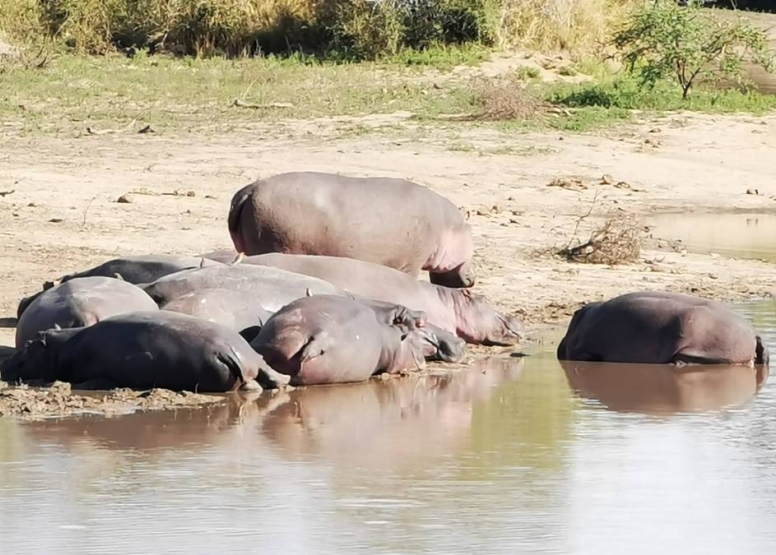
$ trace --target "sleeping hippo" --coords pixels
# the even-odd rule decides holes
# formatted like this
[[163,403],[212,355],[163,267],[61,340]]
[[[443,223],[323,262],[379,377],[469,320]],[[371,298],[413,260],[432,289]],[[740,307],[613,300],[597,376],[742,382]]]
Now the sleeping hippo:
[[161,388],[177,391],[222,392],[237,388],[254,389],[288,384],[289,378],[273,371],[238,333],[218,324],[182,314],[157,310],[124,314],[103,320],[89,327],[44,331],[3,366],[3,379],[12,381],[23,380],[65,381],[74,384],[98,384],[102,387],[126,387],[139,390]]
[[106,318],[129,312],[158,310],[156,303],[138,286],[117,279],[106,277],[85,277],[73,279],[42,292],[25,310],[17,323],[15,342],[17,349],[22,348],[26,342],[35,338],[38,333],[58,326],[62,328],[74,328],[90,326]]
[[394,373],[411,368],[421,368],[424,364],[424,350],[422,338],[415,332],[409,332],[396,325],[388,325],[380,321],[369,307],[350,298],[330,295],[316,295],[296,300],[274,314],[250,344],[276,370],[291,377],[291,385],[310,385],[365,381],[378,372]]
[[[115,258],[87,270],[62,276],[58,282],[63,283],[78,278],[99,276],[106,277],[117,277],[132,284],[145,284],[150,283],[164,276],[186,269],[218,265],[219,263],[209,258],[185,256],[165,255],[141,255]],[[17,318],[20,318],[24,311],[43,291],[22,299],[17,310]],[[54,282],[47,282],[43,287],[44,291],[53,286]],[[236,255],[231,257],[233,261]]]
[[523,338],[523,325],[518,319],[497,312],[481,295],[472,294],[468,289],[453,289],[418,280],[400,271],[373,263],[348,258],[270,253],[265,255],[247,256],[241,260],[241,264],[269,266],[322,279],[354,294],[386,302],[402,305],[425,312],[429,323],[458,336],[470,343],[492,345],[514,345]]
[[270,312],[266,310],[258,303],[246,300],[245,294],[238,291],[219,288],[210,288],[190,292],[172,300],[160,307],[164,310],[190,315],[220,324],[238,332],[248,341],[252,340],[270,316]]
[[557,348],[558,359],[565,360],[653,364],[678,363],[715,364],[769,364],[769,351],[748,321],[723,304],[715,301],[675,293],[637,292],[619,296],[605,302],[592,302],[575,311],[565,336]]
[[319,279],[274,268],[251,265],[220,265],[210,266],[177,272],[163,277],[144,286],[144,290],[162,307],[171,301],[189,293],[210,289],[224,289],[242,294],[247,302],[254,303],[269,312],[274,312],[290,302],[310,294],[346,295],[346,293],[329,283]]
[[249,255],[279,252],[347,257],[392,267],[417,278],[421,269],[429,271],[431,282],[451,287],[472,287],[476,281],[472,262],[473,246],[471,229],[460,210],[450,201],[427,188],[406,180],[383,177],[352,177],[316,172],[293,172],[280,174],[250,184],[237,191],[233,197],[228,218],[228,228],[237,251]]

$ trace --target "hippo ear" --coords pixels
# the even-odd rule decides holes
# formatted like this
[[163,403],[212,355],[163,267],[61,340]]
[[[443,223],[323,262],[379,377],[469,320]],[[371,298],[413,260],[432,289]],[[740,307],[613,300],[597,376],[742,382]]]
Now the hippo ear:
[[61,331],[62,329],[60,325],[58,324],[54,324],[53,329],[56,331]]
[[55,285],[55,283],[51,281],[48,281],[43,284],[43,290],[45,291],[54,287]]
[[206,259],[203,257],[201,257],[201,259],[200,263],[199,268],[203,268],[205,265]]
[[466,288],[462,289],[461,290],[462,295],[468,299],[470,299],[474,296],[473,295],[470,289]]
[[313,295],[311,288],[307,287],[306,290],[306,296],[309,297]]
[[114,273],[114,277],[117,279],[122,280],[120,281],[125,281],[123,277],[120,273]]
[[470,219],[470,212],[471,211],[467,210],[464,213],[464,220],[467,221]]

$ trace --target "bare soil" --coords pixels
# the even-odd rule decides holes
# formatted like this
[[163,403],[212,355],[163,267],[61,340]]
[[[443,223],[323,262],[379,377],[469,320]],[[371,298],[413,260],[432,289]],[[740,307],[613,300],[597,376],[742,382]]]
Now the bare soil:
[[[552,255],[553,251],[584,241],[610,217],[626,215],[644,223],[650,214],[675,211],[677,219],[698,212],[776,212],[776,171],[772,155],[776,148],[776,117],[675,115],[620,127],[595,135],[523,132],[452,123],[432,128],[420,127],[406,113],[389,115],[248,125],[227,135],[132,133],[46,137],[0,134],[0,345],[12,346],[18,299],[39,290],[43,282],[119,255],[149,253],[195,254],[231,247],[226,219],[232,193],[255,178],[292,170],[332,171],[356,175],[382,175],[408,178],[427,185],[469,211],[474,232],[479,280],[476,289],[504,311],[521,315],[535,338],[546,327],[564,325],[580,304],[635,290],[670,290],[729,300],[770,297],[776,284],[774,265],[762,261],[689,254],[674,242],[650,240],[648,227],[637,262],[619,265],[579,264]],[[343,134],[341,129],[355,126],[372,132]],[[0,395],[0,415],[4,398],[17,396],[5,388]]]

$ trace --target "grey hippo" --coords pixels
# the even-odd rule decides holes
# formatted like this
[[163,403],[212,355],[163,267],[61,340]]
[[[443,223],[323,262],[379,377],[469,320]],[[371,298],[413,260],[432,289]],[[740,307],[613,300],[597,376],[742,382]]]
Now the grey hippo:
[[566,334],[557,348],[557,358],[563,360],[655,364],[678,363],[713,364],[769,364],[769,351],[748,321],[720,302],[676,293],[636,292],[619,296],[606,301],[589,303],[574,313]]
[[[322,279],[354,294],[380,301],[402,305],[426,313],[428,322],[473,344],[500,345],[513,345],[519,343],[524,335],[524,328],[519,319],[501,313],[494,309],[482,295],[476,294],[467,289],[454,289],[419,280],[403,272],[381,265],[350,258],[274,253],[243,257],[241,264],[268,266]],[[213,252],[201,256],[228,259],[234,259],[235,252]]]
[[[183,270],[205,266],[219,265],[219,263],[208,258],[162,254],[155,255],[143,255],[114,258],[87,270],[76,272],[62,276],[58,281],[62,283],[78,278],[89,277],[116,277],[132,284],[147,284],[167,275]],[[42,293],[42,291],[31,296],[22,299],[17,310],[17,317],[19,319],[30,303]],[[46,282],[43,287],[44,291],[54,286],[55,282]]]
[[428,270],[431,282],[451,287],[472,287],[475,281],[472,231],[462,212],[450,201],[424,186],[402,179],[382,177],[354,177],[318,172],[292,172],[279,174],[247,185],[234,194],[228,217],[228,228],[237,251],[249,255],[277,252],[347,257],[392,267],[415,277],[423,270]]
[[290,379],[273,371],[238,333],[218,324],[187,315],[156,310],[149,312],[136,312],[105,319],[89,327],[66,329],[53,329],[43,332],[4,364],[3,379],[12,381],[23,380],[65,381],[74,384],[98,383],[106,387],[126,387],[138,390],[162,388],[178,391],[223,392],[239,388],[256,389],[285,385]]
[[424,344],[420,336],[397,325],[389,325],[381,322],[370,308],[350,298],[327,295],[316,295],[296,300],[274,314],[268,321],[251,344],[275,370],[291,376],[291,385],[312,385],[363,381],[378,373],[394,373],[411,368],[421,368],[424,364]]
[[38,333],[58,326],[62,328],[72,328],[90,326],[106,318],[129,312],[158,310],[156,303],[140,287],[118,279],[106,277],[86,277],[73,279],[42,292],[30,303],[19,319],[16,328],[15,344],[17,349],[22,348],[27,341],[35,338]]

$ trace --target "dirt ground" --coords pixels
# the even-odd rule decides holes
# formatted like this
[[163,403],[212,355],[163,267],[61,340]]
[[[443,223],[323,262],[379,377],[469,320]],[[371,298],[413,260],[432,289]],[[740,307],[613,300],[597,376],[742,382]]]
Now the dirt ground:
[[[678,219],[697,212],[776,212],[776,172],[772,155],[776,148],[776,117],[675,115],[620,127],[595,135],[501,131],[486,127],[449,123],[431,129],[417,125],[408,114],[399,113],[388,116],[250,125],[227,136],[154,133],[35,137],[21,136],[13,132],[0,137],[0,345],[12,346],[18,299],[38,290],[43,282],[118,255],[149,253],[195,254],[231,246],[225,221],[232,193],[256,178],[283,171],[306,170],[403,177],[425,184],[469,211],[474,233],[479,281],[475,288],[503,310],[521,315],[533,337],[550,325],[564,325],[580,304],[639,289],[671,290],[730,300],[772,296],[776,282],[774,265],[761,261],[688,254],[673,242],[650,240],[648,229],[639,261],[621,266],[570,263],[545,252],[569,244],[575,232],[582,241],[611,214],[630,214],[643,219],[654,213],[675,212]],[[116,202],[124,194],[130,202]]]

